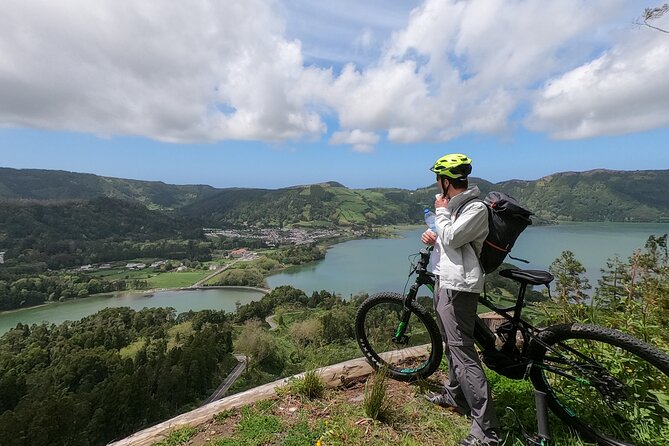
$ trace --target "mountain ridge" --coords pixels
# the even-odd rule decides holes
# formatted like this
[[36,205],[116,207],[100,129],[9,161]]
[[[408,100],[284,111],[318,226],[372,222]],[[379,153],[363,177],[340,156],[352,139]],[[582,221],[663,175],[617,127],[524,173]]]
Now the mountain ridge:
[[[175,212],[211,225],[233,226],[266,225],[271,227],[353,225],[418,223],[423,207],[431,206],[437,189],[434,184],[413,190],[394,187],[381,187],[353,189],[332,181],[274,189],[258,188],[217,188],[207,185],[175,185],[162,182],[106,177],[93,174],[53,170],[0,168],[0,198],[6,206],[17,201],[53,202],[88,201],[101,196],[109,198],[138,202],[152,210]],[[559,172],[533,180],[513,179],[495,183],[472,176],[471,182],[478,185],[483,195],[492,190],[499,190],[515,197],[533,211],[538,219],[548,221],[631,221],[660,222],[669,221],[669,195],[664,196],[658,191],[669,190],[669,170],[643,170],[629,171],[602,169],[594,169],[583,172]]]

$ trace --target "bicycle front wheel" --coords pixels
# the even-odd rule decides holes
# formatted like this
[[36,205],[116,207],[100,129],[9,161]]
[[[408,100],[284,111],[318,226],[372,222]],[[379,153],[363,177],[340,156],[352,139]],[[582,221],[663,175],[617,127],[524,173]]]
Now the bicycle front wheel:
[[[372,295],[362,303],[356,314],[355,327],[356,337],[363,354],[375,370],[387,366],[388,375],[397,380],[409,382],[426,378],[438,369],[443,353],[443,346],[440,331],[435,321],[421,305],[414,301],[405,306],[403,296],[399,294],[386,292]],[[402,314],[409,315],[405,325],[402,320]]]
[[566,324],[550,327],[542,332],[532,345],[529,354],[535,362],[530,377],[536,388],[546,393],[549,406],[554,413],[566,423],[574,428],[586,439],[605,446],[617,446],[640,445],[655,446],[666,445],[669,440],[669,356],[654,347],[621,332],[593,325]]

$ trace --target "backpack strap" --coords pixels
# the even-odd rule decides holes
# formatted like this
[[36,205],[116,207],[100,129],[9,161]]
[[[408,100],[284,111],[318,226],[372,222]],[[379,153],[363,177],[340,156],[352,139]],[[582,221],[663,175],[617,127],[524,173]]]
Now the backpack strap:
[[478,201],[483,202],[479,197],[472,197],[468,199],[457,208],[455,214],[455,216],[456,220],[461,214],[464,210],[465,207],[470,203],[474,201]]
[[[471,197],[459,206],[456,210],[455,215],[456,220],[464,210],[467,205],[472,202],[477,201],[484,203],[486,202],[478,197]],[[473,241],[469,243],[473,250],[478,260],[481,270],[485,276],[485,271],[479,255],[476,255],[476,250]],[[492,216],[491,211],[486,204],[486,210],[488,218],[488,223],[490,226]],[[486,297],[485,281],[484,283],[484,297]]]

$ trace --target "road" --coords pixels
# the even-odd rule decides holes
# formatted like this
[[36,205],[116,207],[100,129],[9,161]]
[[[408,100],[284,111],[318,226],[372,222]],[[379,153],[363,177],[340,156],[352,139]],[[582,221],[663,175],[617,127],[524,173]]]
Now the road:
[[270,315],[265,318],[265,321],[269,324],[270,328],[270,331],[274,331],[274,330],[278,329],[278,324],[275,322],[274,317],[276,315]]
[[198,288],[202,287],[202,285],[215,276],[240,261],[249,261],[257,258],[257,254],[254,252],[249,252],[244,254],[240,257],[228,264],[224,265],[202,279],[190,286],[190,288]]
[[200,287],[209,280],[220,273],[236,263],[244,259],[242,258],[234,260],[234,261],[219,268],[213,272],[197,282],[190,286],[190,288],[198,288]]
[[205,405],[212,402],[222,398],[226,393],[229,388],[239,377],[246,367],[247,361],[247,357],[242,355],[235,355],[235,356],[239,362],[237,366],[232,370],[221,384],[208,399],[203,402],[202,405]]

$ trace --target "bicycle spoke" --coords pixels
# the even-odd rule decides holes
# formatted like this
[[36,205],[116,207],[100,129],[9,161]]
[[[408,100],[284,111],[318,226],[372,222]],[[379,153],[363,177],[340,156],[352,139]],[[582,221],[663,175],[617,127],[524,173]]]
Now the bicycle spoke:
[[422,307],[412,302],[406,309],[403,297],[392,293],[383,293],[372,297],[362,305],[356,318],[356,334],[363,353],[374,367],[386,367],[393,378],[405,380],[413,380],[432,374],[438,365],[443,350],[431,351],[437,343],[441,348],[441,338],[436,324]]
[[603,444],[660,445],[659,438],[669,438],[669,377],[662,371],[637,355],[633,348],[615,346],[608,342],[587,338],[567,339],[549,346],[550,355],[545,356],[540,367],[544,382],[558,406],[587,430],[595,431],[602,438],[611,440]]
[[398,304],[389,302],[383,305],[378,305],[368,311],[366,326],[365,324],[367,338],[371,346],[391,368],[400,370],[420,367],[420,361],[404,361],[402,351],[405,349],[429,343],[429,334],[427,329],[415,315],[410,315],[407,325],[402,324],[401,317],[403,308]]

